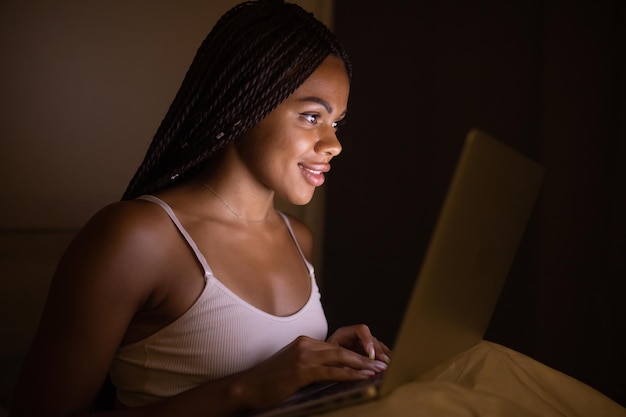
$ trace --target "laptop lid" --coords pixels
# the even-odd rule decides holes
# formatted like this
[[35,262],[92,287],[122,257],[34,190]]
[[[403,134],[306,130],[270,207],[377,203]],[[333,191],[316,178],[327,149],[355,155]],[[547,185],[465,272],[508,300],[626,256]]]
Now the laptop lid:
[[435,366],[478,343],[484,336],[533,208],[543,177],[543,167],[479,130],[474,129],[469,131],[436,224],[393,348],[393,359],[381,384],[381,395],[387,394],[400,385],[414,379]]

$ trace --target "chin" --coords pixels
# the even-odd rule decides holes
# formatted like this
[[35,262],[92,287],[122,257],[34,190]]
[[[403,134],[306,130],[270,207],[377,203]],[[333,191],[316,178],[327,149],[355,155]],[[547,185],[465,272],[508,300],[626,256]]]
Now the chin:
[[307,198],[299,198],[294,200],[290,200],[290,203],[297,206],[302,206],[308,204],[312,199],[312,195]]
[[299,195],[292,195],[285,199],[287,201],[292,205],[301,206],[305,205],[311,202],[312,198],[313,198],[314,192],[310,192],[308,193],[303,193]]

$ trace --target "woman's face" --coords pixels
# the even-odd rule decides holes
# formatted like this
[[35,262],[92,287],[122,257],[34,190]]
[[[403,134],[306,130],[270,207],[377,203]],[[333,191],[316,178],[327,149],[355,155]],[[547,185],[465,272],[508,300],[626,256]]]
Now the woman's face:
[[323,62],[301,86],[266,117],[246,132],[238,142],[236,147],[240,157],[251,173],[261,184],[275,192],[277,196],[293,204],[307,204],[311,199],[316,187],[321,186],[325,180],[324,174],[330,170],[330,160],[340,153],[342,148],[337,138],[338,125],[345,116],[349,93],[349,80],[342,60],[330,54]]

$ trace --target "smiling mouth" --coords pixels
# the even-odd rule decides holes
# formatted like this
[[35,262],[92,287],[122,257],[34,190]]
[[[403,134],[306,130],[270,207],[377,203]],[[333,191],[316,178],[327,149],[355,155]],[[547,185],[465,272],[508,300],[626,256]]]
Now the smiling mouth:
[[324,178],[324,173],[328,170],[318,170],[307,167],[299,163],[299,167],[304,174],[304,176],[309,183],[314,186],[320,186],[324,183],[325,179]]

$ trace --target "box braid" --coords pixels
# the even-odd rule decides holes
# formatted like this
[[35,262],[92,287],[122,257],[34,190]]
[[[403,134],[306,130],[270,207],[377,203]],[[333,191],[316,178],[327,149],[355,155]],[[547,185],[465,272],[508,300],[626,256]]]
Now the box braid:
[[221,17],[199,48],[177,94],[156,133],[142,162],[121,199],[126,200],[167,188],[193,176],[210,161],[212,156],[266,116],[306,80],[329,54],[336,55],[344,61],[348,75],[351,79],[351,66],[346,53],[334,34],[311,14],[297,5],[278,0],[259,0],[244,2],[234,7]]

